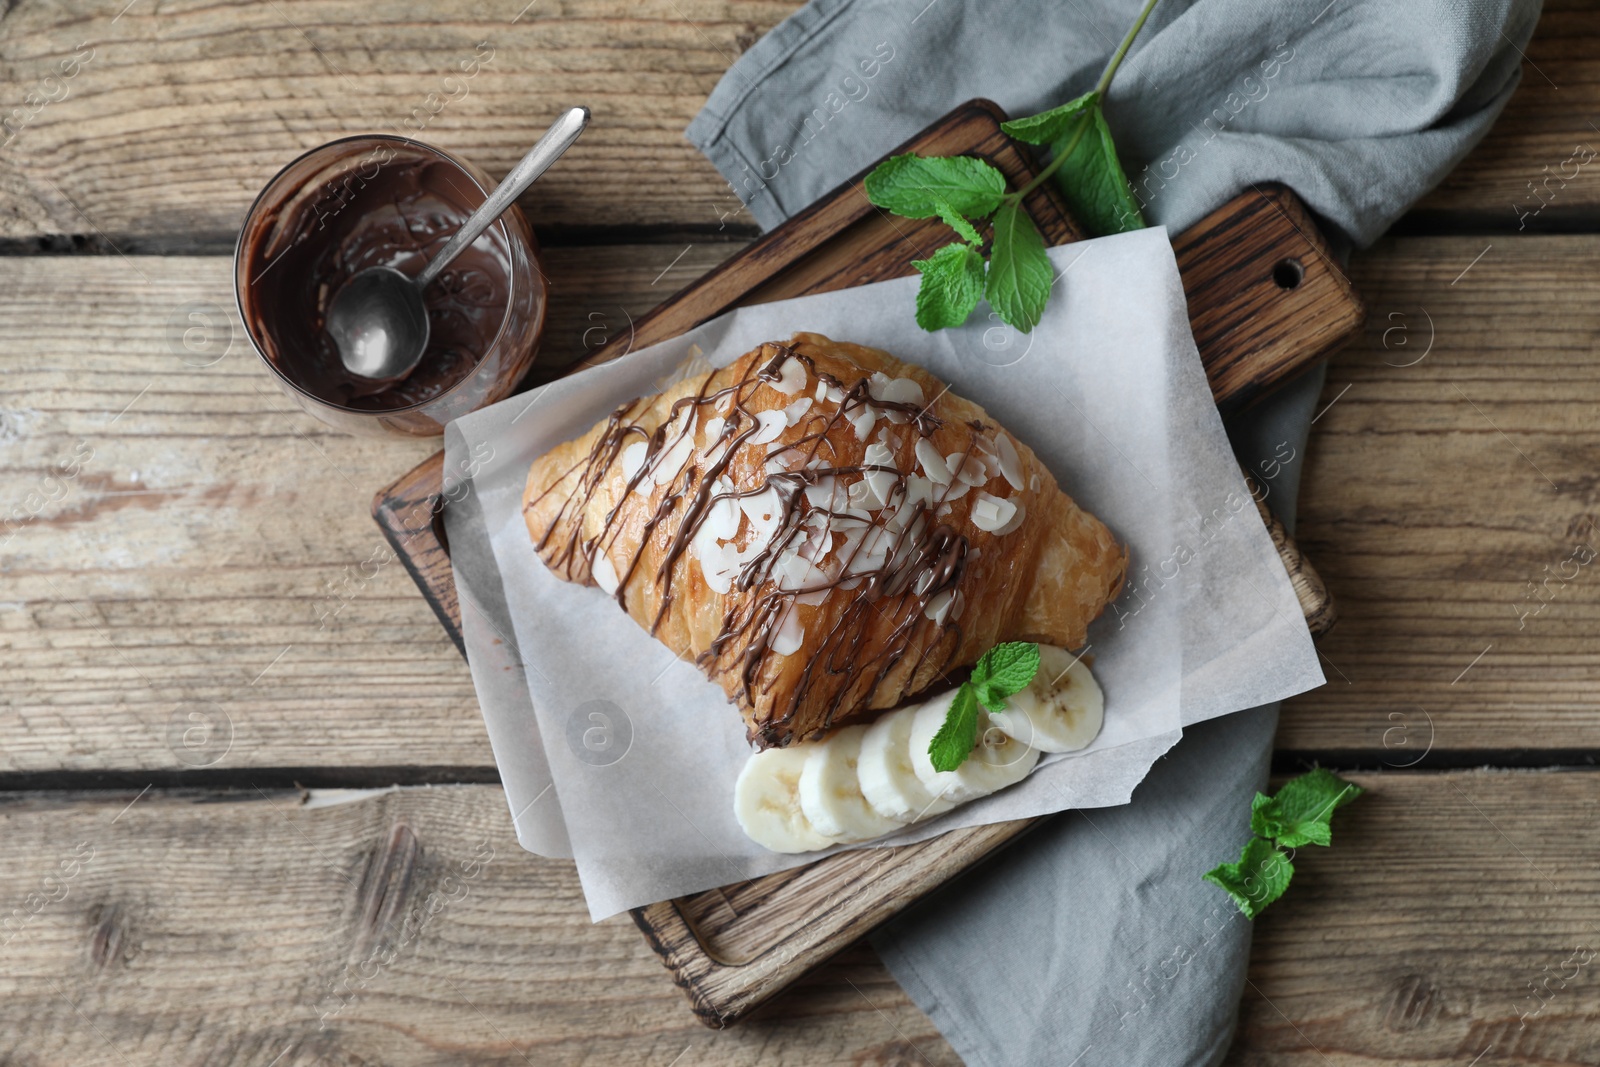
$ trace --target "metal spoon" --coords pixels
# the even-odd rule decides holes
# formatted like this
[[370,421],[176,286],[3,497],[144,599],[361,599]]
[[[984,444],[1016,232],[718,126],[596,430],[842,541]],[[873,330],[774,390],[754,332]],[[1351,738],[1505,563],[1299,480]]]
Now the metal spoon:
[[545,170],[573,144],[588,124],[590,113],[586,107],[574,107],[560,117],[414,280],[390,266],[374,266],[358,272],[341,287],[329,309],[325,326],[337,345],[343,366],[354,375],[377,380],[401,379],[415,368],[427,346],[431,329],[422,293],[457,256],[474,242]]

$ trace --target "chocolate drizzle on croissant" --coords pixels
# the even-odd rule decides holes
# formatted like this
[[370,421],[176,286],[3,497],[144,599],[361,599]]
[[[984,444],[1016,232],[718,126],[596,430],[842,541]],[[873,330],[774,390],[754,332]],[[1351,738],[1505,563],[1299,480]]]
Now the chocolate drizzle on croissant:
[[[649,631],[688,655],[744,709],[752,740],[765,747],[819,734],[898,700],[975,657],[974,640],[1021,637],[1012,621],[1028,592],[1011,586],[992,593],[972,586],[1017,579],[1040,564],[1040,545],[1015,531],[1028,508],[1059,501],[1090,525],[1083,530],[1119,555],[1105,527],[1074,507],[1032,457],[972,405],[941,390],[932,398],[911,378],[893,378],[841,357],[825,339],[802,334],[789,344],[767,343],[735,363],[668,393],[624,403],[584,438],[542,459],[530,474],[524,510],[536,549],[557,575],[601,585]],[[962,621],[966,596],[1005,606],[1006,620],[983,620],[972,635]],[[978,499],[1015,515],[1009,529],[972,525]],[[1123,555],[1111,581],[1097,579],[1090,594],[1098,600],[1120,584]],[[936,386],[932,378],[871,350],[834,346],[876,356]],[[978,580],[973,570],[981,554],[973,538],[988,545]],[[1002,535],[1011,551],[999,554],[991,542]]]
[[[617,409],[587,455],[578,484],[536,545],[546,551],[567,508],[586,506],[599,483],[632,435],[648,442],[644,461],[626,482],[630,494],[695,427],[683,412],[707,406],[728,408],[718,438],[704,450],[719,457],[701,469],[686,463],[660,498],[613,596],[626,611],[629,584],[652,531],[682,511],[665,555],[652,579],[662,594],[651,630],[654,634],[672,606],[673,575],[714,502],[752,498],[775,488],[781,516],[776,534],[739,572],[734,587],[753,596],[731,598],[721,631],[695,662],[711,676],[737,666],[744,695],[749,699],[779,623],[798,596],[850,586],[851,602],[827,633],[820,654],[812,657],[782,711],[768,722],[768,744],[776,740],[821,676],[846,683],[832,686],[822,728],[830,727],[848,698],[864,696],[857,682],[870,674],[869,694],[907,653],[915,630],[932,599],[957,587],[964,570],[969,542],[948,524],[928,522],[928,515],[945,500],[915,501],[909,521],[896,533],[882,564],[851,575],[850,570],[867,539],[862,538],[841,562],[841,575],[795,589],[781,589],[772,572],[781,554],[805,536],[808,516],[825,515],[829,523],[856,518],[842,510],[810,504],[804,490],[830,478],[875,472],[893,479],[890,502],[903,497],[907,473],[888,464],[810,465],[828,445],[828,434],[852,412],[867,408],[900,411],[921,437],[931,436],[942,424],[927,405],[871,398],[868,376],[849,383],[817,369],[815,360],[774,342],[768,362],[735,383],[708,394],[710,375],[699,392],[674,402],[671,417],[649,435],[629,418],[638,400]],[[758,416],[746,404],[756,384],[779,382],[785,361],[796,359],[825,387],[841,391],[844,396],[831,416],[810,416],[803,436],[777,452],[803,456],[807,466],[797,471],[769,471],[754,488],[717,493],[713,487],[738,451],[759,428]],[[866,655],[861,646],[863,616],[871,610],[895,621],[891,638],[877,655]],[[560,558],[606,550],[616,533],[617,506],[608,511],[600,537],[580,546],[577,526],[560,548]],[[928,642],[919,655],[923,660],[943,648],[939,671],[946,669],[961,639],[958,623],[948,619],[933,624],[952,637]],[[970,425],[974,442],[985,425],[976,421]]]

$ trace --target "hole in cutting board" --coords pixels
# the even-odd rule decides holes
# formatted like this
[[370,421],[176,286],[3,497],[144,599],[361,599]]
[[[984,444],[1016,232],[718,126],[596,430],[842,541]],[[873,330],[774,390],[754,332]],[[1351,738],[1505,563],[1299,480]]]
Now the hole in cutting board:
[[1304,278],[1304,269],[1299,260],[1292,258],[1287,258],[1277,262],[1272,271],[1272,279],[1279,288],[1285,290],[1291,290],[1296,288]]

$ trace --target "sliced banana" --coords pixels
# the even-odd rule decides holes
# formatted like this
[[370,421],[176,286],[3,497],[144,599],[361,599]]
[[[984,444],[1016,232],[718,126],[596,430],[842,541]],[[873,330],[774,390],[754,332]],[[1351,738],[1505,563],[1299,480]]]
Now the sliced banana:
[[977,743],[974,752],[953,771],[943,772],[934,769],[928,751],[930,742],[945,720],[951,703],[959,689],[928,700],[916,710],[909,736],[909,753],[916,775],[929,792],[955,804],[991,794],[1024,778],[1038,761],[1040,751],[992,726],[986,713],[980,710]]
[[751,839],[771,851],[783,853],[799,853],[827,848],[836,843],[816,830],[802,810],[799,797],[799,782],[810,753],[810,745],[769,749],[753,754],[743,767],[735,786],[734,811],[740,825]]
[[858,759],[866,726],[855,725],[841,728],[821,742],[809,744],[810,754],[805,763],[799,780],[798,795],[803,814],[818,833],[840,842],[860,842],[870,840],[900,828],[901,822],[880,814],[864,797],[858,776]]
[[1006,711],[989,714],[990,721],[1004,733],[1044,752],[1057,753],[1079,750],[1090,744],[1101,730],[1104,712],[1104,694],[1083,659],[1060,647],[1040,645],[1040,666],[1030,686],[1008,698]]
[[955,806],[955,802],[931,793],[917,775],[911,760],[909,742],[917,707],[913,705],[885,714],[865,729],[856,767],[861,792],[878,814],[902,823],[911,823],[943,813]]
[[1029,775],[1043,752],[1056,753],[1083,749],[1095,739],[1103,725],[1104,695],[1088,667],[1065,648],[1040,645],[1040,668],[1027,688],[1011,697],[1002,712],[980,710],[976,750],[953,772],[936,772],[927,750],[945,720],[957,690],[884,715],[870,725],[844,727],[825,740],[755,753],[745,764],[735,788],[735,814],[748,836],[773,852],[798,853],[871,840],[1014,784]]

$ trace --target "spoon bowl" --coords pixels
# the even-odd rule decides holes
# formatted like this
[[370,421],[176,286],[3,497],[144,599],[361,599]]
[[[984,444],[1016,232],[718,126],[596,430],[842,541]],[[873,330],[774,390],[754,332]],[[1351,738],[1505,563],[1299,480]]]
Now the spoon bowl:
[[453,260],[495,222],[534,181],[575,142],[590,120],[588,108],[571,108],[558,119],[442,249],[413,279],[389,265],[370,267],[355,274],[337,291],[328,311],[325,327],[337,346],[343,366],[351,374],[376,381],[400,381],[413,371],[427,348],[431,328],[422,294]]
[[427,347],[430,336],[430,322],[419,287],[410,278],[391,266],[376,266],[359,272],[340,288],[329,311],[326,327],[337,345],[343,365],[351,373],[375,380],[398,380],[413,371]]

